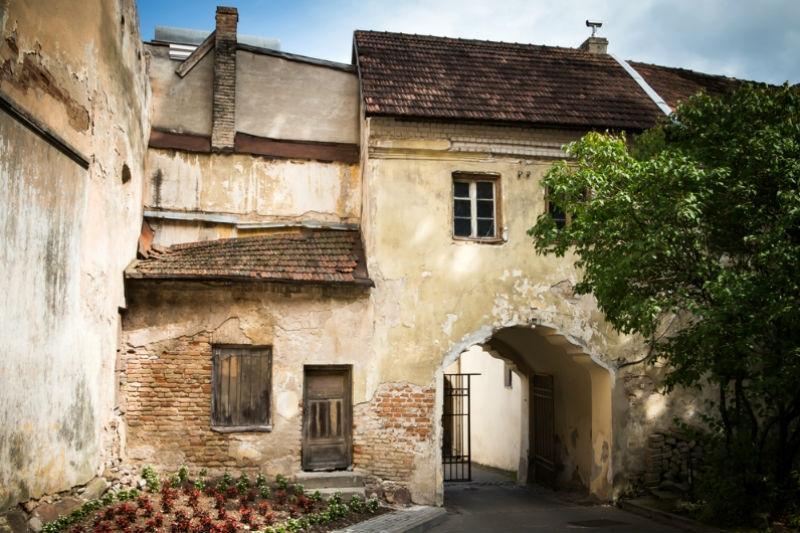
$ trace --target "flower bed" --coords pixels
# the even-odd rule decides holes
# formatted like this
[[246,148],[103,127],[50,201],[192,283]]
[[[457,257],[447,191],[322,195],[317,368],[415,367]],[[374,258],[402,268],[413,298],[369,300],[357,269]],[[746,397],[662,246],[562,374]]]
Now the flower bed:
[[264,533],[283,533],[299,531],[324,532],[355,523],[387,511],[376,499],[365,500],[356,496],[345,503],[337,493],[328,502],[322,499],[319,492],[307,493],[301,485],[290,485],[285,477],[278,475],[272,484],[260,474],[252,481],[245,473],[235,479],[228,474],[212,482],[206,480],[202,471],[196,480],[188,479],[188,471],[184,466],[167,480],[160,480],[153,470],[148,467],[141,472],[147,487],[144,492],[133,490],[108,493],[101,499],[87,502],[79,509],[44,526],[43,533],[65,532],[70,533],[235,533],[245,531],[260,531]]

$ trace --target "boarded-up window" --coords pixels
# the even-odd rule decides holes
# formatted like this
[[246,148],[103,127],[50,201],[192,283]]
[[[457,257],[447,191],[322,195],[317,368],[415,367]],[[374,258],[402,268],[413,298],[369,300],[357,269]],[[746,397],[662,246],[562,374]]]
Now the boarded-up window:
[[212,427],[219,429],[238,430],[269,429],[270,419],[271,349],[267,347],[247,347],[215,346],[213,350],[213,385],[212,408]]

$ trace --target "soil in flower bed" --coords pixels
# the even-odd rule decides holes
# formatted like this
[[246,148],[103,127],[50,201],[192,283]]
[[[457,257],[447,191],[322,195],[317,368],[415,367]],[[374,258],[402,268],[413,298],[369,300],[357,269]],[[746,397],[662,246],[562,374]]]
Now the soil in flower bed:
[[344,501],[337,496],[328,501],[320,499],[319,493],[307,493],[298,485],[291,486],[279,476],[276,484],[268,484],[261,475],[253,485],[245,475],[235,481],[228,476],[214,483],[193,482],[176,476],[162,484],[152,477],[148,481],[149,490],[141,493],[134,491],[119,493],[113,498],[105,496],[102,507],[83,513],[62,527],[45,530],[79,533],[237,533],[247,531],[286,531],[327,532],[359,522],[390,511],[373,500],[366,501],[360,498]]

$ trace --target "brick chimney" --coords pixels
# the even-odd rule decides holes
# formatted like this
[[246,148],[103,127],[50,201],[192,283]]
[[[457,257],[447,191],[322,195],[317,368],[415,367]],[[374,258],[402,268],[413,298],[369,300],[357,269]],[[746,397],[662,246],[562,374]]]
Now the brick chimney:
[[603,37],[599,37],[593,36],[586,39],[579,47],[581,50],[596,54],[607,54],[608,40]]
[[212,127],[211,146],[213,151],[232,151],[234,147],[235,127],[236,60],[238,11],[235,7],[218,6],[216,10],[216,23],[214,49],[214,68],[212,114]]

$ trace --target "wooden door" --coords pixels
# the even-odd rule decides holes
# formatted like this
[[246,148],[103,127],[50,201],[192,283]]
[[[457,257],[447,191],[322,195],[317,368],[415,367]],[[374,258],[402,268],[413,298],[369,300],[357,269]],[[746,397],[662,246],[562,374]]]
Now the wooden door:
[[555,448],[554,417],[553,376],[548,375],[534,374],[532,382],[532,389],[533,407],[532,411],[533,423],[533,456],[534,478],[536,482],[551,485],[555,482]]
[[303,435],[302,458],[303,470],[324,470],[343,469],[352,465],[352,420],[351,375],[350,367],[336,366],[305,367],[304,380]]

